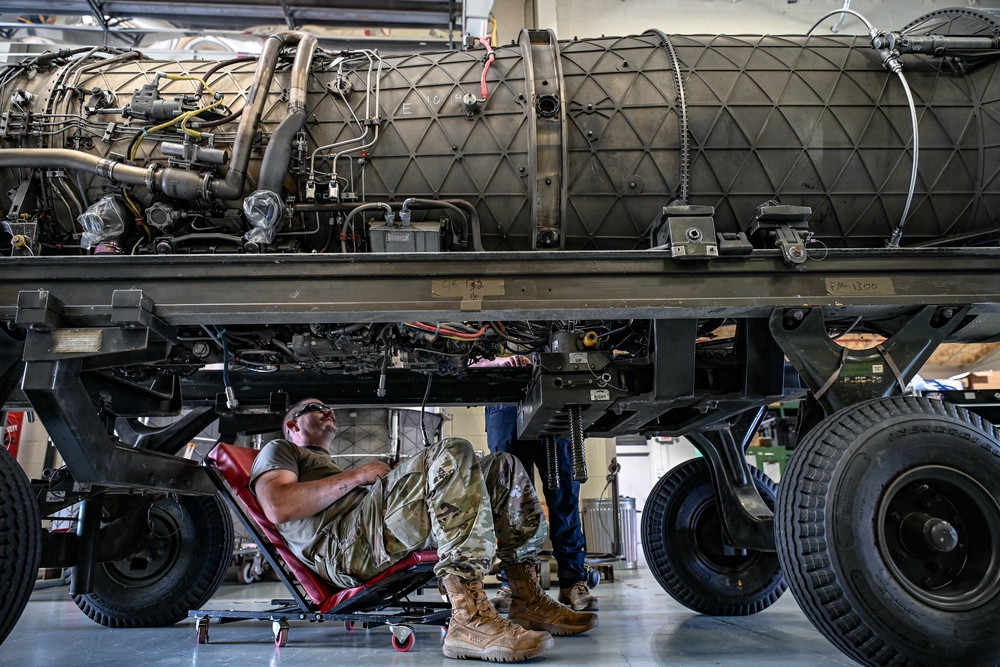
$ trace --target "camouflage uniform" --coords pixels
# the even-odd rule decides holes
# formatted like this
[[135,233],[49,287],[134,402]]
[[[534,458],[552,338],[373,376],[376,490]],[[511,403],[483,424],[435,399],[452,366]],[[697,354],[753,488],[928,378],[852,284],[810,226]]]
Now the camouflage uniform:
[[[415,550],[437,547],[439,561],[435,567],[436,574],[483,575],[488,571],[495,553],[505,565],[534,560],[547,536],[547,526],[539,500],[519,460],[503,452],[478,460],[468,440],[454,438],[443,440],[397,466],[385,477],[377,480],[366,494],[358,494],[358,501],[321,527],[322,536],[303,560],[335,585],[347,587],[369,579]],[[309,456],[328,456],[312,450],[305,451]],[[266,471],[255,468],[255,478]]]

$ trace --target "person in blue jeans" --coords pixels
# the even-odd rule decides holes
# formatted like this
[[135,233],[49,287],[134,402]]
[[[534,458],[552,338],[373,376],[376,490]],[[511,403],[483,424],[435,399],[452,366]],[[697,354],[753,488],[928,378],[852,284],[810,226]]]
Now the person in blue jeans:
[[[558,567],[558,577],[560,588],[558,600],[576,611],[596,611],[599,603],[586,584],[585,560],[585,543],[579,511],[580,484],[572,479],[569,439],[557,439],[559,489],[551,489],[543,482],[543,493],[548,507],[549,533]],[[534,467],[538,467],[542,480],[547,480],[548,466],[544,442],[536,439],[522,440],[517,439],[517,405],[490,405],[485,408],[486,432],[490,453],[507,452],[519,458],[530,479],[534,479]],[[505,586],[491,602],[502,613],[509,604],[510,592]]]

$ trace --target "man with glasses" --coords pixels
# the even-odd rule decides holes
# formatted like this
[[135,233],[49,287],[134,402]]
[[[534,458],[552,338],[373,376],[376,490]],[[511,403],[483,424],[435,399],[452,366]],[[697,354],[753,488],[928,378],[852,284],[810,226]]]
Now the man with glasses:
[[[478,461],[469,441],[455,438],[443,440],[392,469],[380,460],[346,471],[333,464],[329,449],[337,431],[334,410],[315,398],[297,402],[284,417],[283,438],[272,441],[261,450],[251,471],[251,485],[264,511],[295,554],[322,577],[337,586],[351,587],[371,578],[416,550],[436,547],[440,558],[434,570],[441,578],[452,607],[452,618],[442,649],[449,658],[473,658],[509,662],[535,657],[552,644],[551,635],[579,634],[597,626],[596,615],[573,611],[548,597],[542,590],[536,573],[537,555],[546,538],[547,527],[540,503],[521,464],[509,454],[493,454]],[[506,620],[497,614],[484,592],[482,578],[489,569],[495,553],[505,568],[512,592],[511,612]]]

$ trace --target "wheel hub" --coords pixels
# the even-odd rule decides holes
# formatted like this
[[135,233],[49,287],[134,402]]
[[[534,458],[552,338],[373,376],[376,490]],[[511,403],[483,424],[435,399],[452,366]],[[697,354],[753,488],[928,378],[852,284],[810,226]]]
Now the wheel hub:
[[136,551],[129,557],[119,561],[105,563],[104,567],[109,575],[125,587],[141,587],[158,580],[167,574],[173,567],[178,559],[180,548],[182,523],[174,512],[155,503],[150,509],[148,519],[150,534],[144,537]]
[[920,512],[914,512],[907,515],[900,524],[900,537],[903,544],[911,554],[932,552],[937,553],[950,553],[959,545],[959,535],[957,529],[946,520]]
[[881,500],[877,517],[879,550],[889,572],[910,594],[928,605],[951,612],[972,609],[993,598],[1000,589],[1000,510],[995,499],[973,478],[956,469],[942,466],[923,466],[904,472],[888,487]]

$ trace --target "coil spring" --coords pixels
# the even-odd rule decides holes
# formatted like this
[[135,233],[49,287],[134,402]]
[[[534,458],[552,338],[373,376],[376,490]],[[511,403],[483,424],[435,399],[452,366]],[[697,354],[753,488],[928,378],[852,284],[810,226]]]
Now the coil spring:
[[571,439],[571,455],[573,476],[573,480],[583,483],[588,480],[588,476],[583,433],[582,420],[579,406],[573,406],[569,408]]
[[546,485],[549,490],[556,490],[560,488],[559,473],[559,459],[557,443],[555,436],[550,435],[545,437],[546,457],[547,466]]

